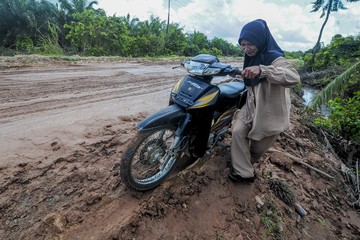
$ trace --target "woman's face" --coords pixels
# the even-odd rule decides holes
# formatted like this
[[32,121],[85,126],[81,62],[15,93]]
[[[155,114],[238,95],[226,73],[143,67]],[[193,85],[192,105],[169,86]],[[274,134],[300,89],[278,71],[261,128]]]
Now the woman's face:
[[252,57],[256,55],[258,51],[258,48],[253,44],[243,39],[242,41],[241,39],[240,45],[242,49],[245,53],[246,54],[250,57]]

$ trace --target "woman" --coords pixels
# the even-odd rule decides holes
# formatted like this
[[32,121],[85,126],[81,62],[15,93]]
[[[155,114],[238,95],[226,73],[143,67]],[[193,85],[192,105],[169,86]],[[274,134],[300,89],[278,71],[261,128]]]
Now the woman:
[[247,90],[247,96],[246,103],[243,108],[235,113],[232,126],[231,161],[232,165],[228,177],[235,182],[254,182],[254,169],[253,164],[258,161],[274,142],[279,134],[289,127],[290,108],[291,104],[290,98],[289,87],[296,85],[300,80],[299,74],[284,57],[284,54],[272,36],[268,27],[264,20],[259,19],[246,24],[241,31],[239,39],[239,43],[245,53],[244,66],[242,73]]

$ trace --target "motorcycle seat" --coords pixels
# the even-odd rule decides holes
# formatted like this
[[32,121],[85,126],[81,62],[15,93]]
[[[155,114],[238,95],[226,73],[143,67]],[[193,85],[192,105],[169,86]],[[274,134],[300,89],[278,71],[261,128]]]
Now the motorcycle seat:
[[220,97],[222,98],[231,99],[229,100],[233,99],[235,100],[238,96],[239,98],[240,93],[244,91],[245,87],[245,84],[240,82],[230,82],[228,83],[221,84],[219,85],[220,93]]

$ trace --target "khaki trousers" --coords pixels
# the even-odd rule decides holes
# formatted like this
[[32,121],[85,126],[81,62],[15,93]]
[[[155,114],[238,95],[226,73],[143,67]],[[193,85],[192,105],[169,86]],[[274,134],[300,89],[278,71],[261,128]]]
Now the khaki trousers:
[[246,178],[250,177],[254,177],[254,169],[253,164],[257,162],[276,140],[278,135],[269,136],[257,141],[247,138],[249,131],[252,129],[239,119],[234,119],[232,127],[231,153],[231,158],[232,166],[236,174],[240,175],[242,177]]

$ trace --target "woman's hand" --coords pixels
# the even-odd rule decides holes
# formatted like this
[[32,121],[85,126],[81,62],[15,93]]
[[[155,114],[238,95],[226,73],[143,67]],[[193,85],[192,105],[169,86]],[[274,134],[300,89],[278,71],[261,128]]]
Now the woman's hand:
[[242,72],[242,76],[245,78],[254,79],[259,76],[260,76],[261,72],[260,66],[249,66],[251,67],[246,67]]

